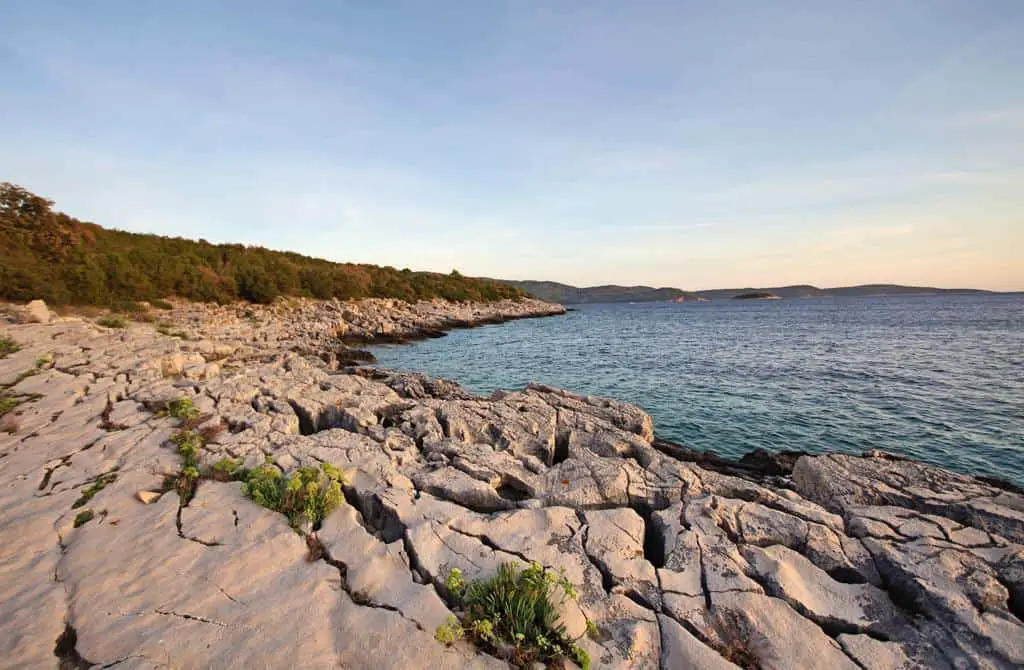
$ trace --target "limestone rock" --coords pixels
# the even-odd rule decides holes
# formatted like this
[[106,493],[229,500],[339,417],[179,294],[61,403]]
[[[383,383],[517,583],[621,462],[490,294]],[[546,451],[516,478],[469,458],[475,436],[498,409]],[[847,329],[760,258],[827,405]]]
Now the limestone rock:
[[22,320],[26,323],[35,323],[46,324],[50,323],[52,316],[44,301],[39,299],[35,299],[26,304],[22,311]]

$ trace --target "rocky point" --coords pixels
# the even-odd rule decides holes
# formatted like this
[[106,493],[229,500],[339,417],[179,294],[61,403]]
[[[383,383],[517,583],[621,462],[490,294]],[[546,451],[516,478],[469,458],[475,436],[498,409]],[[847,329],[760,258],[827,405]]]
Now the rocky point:
[[[651,418],[636,406],[536,384],[479,398],[450,381],[353,365],[360,357],[346,343],[435,336],[447,329],[562,312],[562,308],[534,301],[473,305],[365,301],[350,303],[289,300],[268,307],[183,305],[123,328],[106,328],[87,318],[56,317],[40,303],[9,309],[0,333],[21,348],[0,359],[0,387],[11,408],[0,425],[0,666],[30,668],[504,668],[508,662],[463,642],[444,647],[433,635],[453,612],[444,577],[457,567],[468,580],[492,576],[500,564],[535,562],[565,575],[579,595],[558,601],[561,623],[598,668],[810,668],[864,670],[899,668],[1020,668],[1024,662],[1024,498],[1010,488],[883,454],[808,456],[730,464],[657,440]],[[283,515],[256,505],[235,482],[201,478],[190,501],[165,485],[182,467],[172,438],[180,423],[160,409],[184,397],[197,409],[196,428],[207,436],[200,458],[206,464],[228,457],[255,468],[268,460],[283,472],[327,462],[345,472],[344,501],[315,532],[318,550],[311,552],[310,528],[293,529]]]

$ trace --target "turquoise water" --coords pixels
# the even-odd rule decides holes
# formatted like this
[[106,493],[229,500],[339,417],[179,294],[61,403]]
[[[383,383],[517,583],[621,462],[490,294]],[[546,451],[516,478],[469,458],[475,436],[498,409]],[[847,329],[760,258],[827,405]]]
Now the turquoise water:
[[536,380],[585,394],[604,395],[635,403],[651,413],[659,436],[692,447],[736,457],[753,449],[860,452],[875,447],[972,474],[993,474],[1024,484],[1024,295],[1004,296],[936,296],[716,302],[704,304],[585,305],[563,317],[526,320],[451,333],[448,337],[408,345],[374,347],[381,366],[416,371],[455,380],[473,392],[488,394],[497,388],[517,388]]

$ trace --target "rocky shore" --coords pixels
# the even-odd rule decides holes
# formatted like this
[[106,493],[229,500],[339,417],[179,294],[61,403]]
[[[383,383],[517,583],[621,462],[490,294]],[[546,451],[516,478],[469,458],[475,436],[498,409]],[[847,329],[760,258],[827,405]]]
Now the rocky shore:
[[[45,308],[10,309],[0,335],[13,343],[0,360],[0,395],[7,408],[0,430],[0,666],[38,668],[503,668],[508,663],[463,641],[447,647],[433,638],[455,607],[445,579],[455,567],[469,580],[492,576],[500,564],[535,562],[563,574],[578,593],[557,603],[562,623],[597,668],[850,668],[1018,668],[1024,663],[1024,496],[981,480],[881,454],[755,456],[734,464],[658,440],[650,417],[635,406],[539,385],[477,398],[450,381],[350,365],[358,356],[342,343],[433,336],[447,328],[555,313],[562,308],[531,301],[476,306],[368,301],[353,304],[294,300],[266,307],[179,305],[148,322],[110,328],[82,318],[53,318]],[[328,463],[344,471],[344,501],[318,528],[292,529],[284,515],[254,504],[235,482],[202,476],[189,500],[167,485],[183,468],[174,437],[182,423],[165,409],[185,397],[196,411],[195,429],[205,437],[198,458],[204,469],[226,457],[256,468],[268,459],[283,472]]]

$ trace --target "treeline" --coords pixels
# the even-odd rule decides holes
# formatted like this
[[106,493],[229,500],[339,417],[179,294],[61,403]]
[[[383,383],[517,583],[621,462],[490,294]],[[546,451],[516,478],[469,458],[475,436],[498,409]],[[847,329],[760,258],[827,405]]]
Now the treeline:
[[492,281],[465,277],[454,271],[448,275],[359,264],[335,263],[298,254],[236,244],[221,244],[106,229],[53,210],[53,202],[6,181],[0,184],[0,298],[19,301],[41,298],[53,304],[120,306],[136,301],[154,301],[171,295],[196,301],[225,303],[240,299],[265,304],[280,296],[306,296],[320,299],[378,297],[396,298],[409,301],[437,297],[455,301],[489,301],[523,296],[520,290]]

